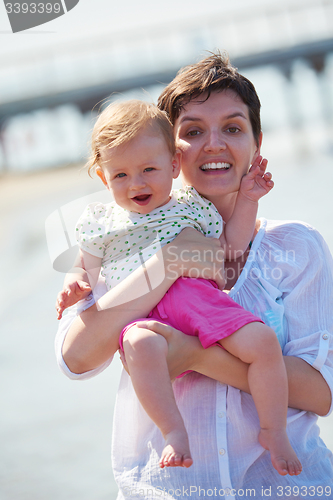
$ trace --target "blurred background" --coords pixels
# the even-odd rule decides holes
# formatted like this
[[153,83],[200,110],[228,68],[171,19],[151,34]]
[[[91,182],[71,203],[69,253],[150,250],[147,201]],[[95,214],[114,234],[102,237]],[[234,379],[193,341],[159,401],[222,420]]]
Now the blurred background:
[[[136,97],[155,102],[163,86],[172,79],[180,67],[203,58],[209,50],[226,50],[235,66],[255,84],[262,103],[263,155],[267,157],[276,184],[272,193],[261,201],[259,214],[268,218],[303,220],[319,228],[333,252],[333,0],[210,0],[209,4],[196,0],[170,0],[165,4],[151,0],[119,2],[107,0],[81,0],[76,7],[58,19],[21,33],[12,34],[4,5],[0,3],[0,216],[1,238],[0,365],[1,407],[0,500],[103,500],[116,499],[117,489],[112,475],[110,452],[113,409],[121,367],[117,359],[100,377],[83,383],[70,381],[60,374],[56,365],[53,344],[57,326],[54,304],[64,276],[53,269],[45,234],[45,222],[52,213],[64,205],[100,191],[103,186],[81,169],[87,156],[89,136],[98,110],[104,99]],[[333,451],[333,417],[320,419],[321,436]]]

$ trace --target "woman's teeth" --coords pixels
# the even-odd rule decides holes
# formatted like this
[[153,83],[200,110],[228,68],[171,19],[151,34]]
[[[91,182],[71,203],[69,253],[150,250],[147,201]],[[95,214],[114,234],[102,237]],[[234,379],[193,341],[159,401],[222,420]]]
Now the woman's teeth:
[[215,170],[219,169],[226,170],[230,168],[231,166],[231,164],[227,163],[222,163],[218,162],[220,163],[208,163],[201,166],[201,170]]

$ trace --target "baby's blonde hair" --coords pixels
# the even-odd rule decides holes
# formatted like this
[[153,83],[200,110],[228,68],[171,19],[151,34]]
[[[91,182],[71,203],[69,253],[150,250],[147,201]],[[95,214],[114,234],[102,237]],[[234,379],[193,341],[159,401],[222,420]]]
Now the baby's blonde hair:
[[102,167],[101,160],[101,154],[104,149],[109,149],[117,147],[128,142],[137,136],[145,127],[150,126],[154,130],[162,134],[168,147],[172,156],[175,154],[175,145],[172,126],[166,113],[154,105],[138,100],[128,100],[130,101],[112,103],[105,108],[98,118],[93,129],[92,136],[92,146],[91,155],[86,165],[90,176],[97,166]]

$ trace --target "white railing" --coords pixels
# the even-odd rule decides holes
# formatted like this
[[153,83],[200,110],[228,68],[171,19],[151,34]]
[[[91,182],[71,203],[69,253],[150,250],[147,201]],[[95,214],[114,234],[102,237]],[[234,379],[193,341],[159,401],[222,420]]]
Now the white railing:
[[10,102],[19,99],[51,94],[125,79],[138,75],[155,73],[159,71],[174,70],[191,61],[195,60],[207,50],[226,49],[232,58],[282,48],[292,47],[298,44],[333,38],[333,0],[280,1],[270,2],[265,7],[226,13],[222,16],[212,15],[203,18],[150,27],[116,33],[102,32],[73,37],[65,44],[54,47],[40,47],[34,51],[34,57],[23,51],[0,56],[0,103]]

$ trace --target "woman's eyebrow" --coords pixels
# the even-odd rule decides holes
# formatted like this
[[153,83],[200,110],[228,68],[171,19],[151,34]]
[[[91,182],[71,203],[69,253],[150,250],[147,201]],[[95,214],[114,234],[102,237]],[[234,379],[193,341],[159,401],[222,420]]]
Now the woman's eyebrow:
[[[227,120],[239,117],[245,119],[247,119],[247,116],[242,112],[238,111],[226,116],[221,117],[224,119],[222,120]],[[186,116],[186,115],[180,118],[180,123],[183,123],[188,121],[191,122],[202,121],[202,119],[201,117],[191,116]]]
[[242,118],[247,119],[247,116],[242,112],[237,112],[233,113],[225,117],[225,119],[230,119],[239,117]]
[[201,121],[201,118],[197,117],[185,116],[181,118],[180,119],[180,123],[182,123],[188,121]]

